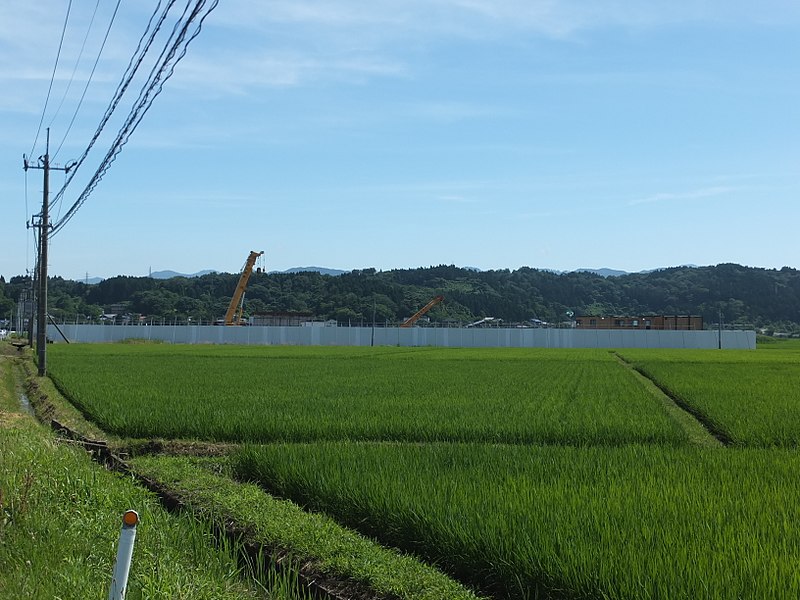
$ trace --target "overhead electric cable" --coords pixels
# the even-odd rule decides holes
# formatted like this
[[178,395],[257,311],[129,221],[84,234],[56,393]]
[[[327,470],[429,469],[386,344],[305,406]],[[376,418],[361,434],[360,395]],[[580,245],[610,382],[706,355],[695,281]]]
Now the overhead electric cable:
[[177,0],[170,0],[164,9],[155,26],[151,32],[151,28],[161,6],[161,1],[159,0],[137,45],[125,71],[100,122],[87,147],[72,167],[66,182],[54,197],[54,203],[60,201],[66,189],[83,163],[114,112],[143,61],[157,34],[166,19],[171,8]]
[[[117,0],[117,2],[97,56],[78,103],[62,139],[53,156],[53,160],[57,156],[66,140],[69,133],[75,121],[95,72],[109,35],[120,5],[121,0]],[[70,179],[66,170],[65,173],[65,180],[60,192],[55,197],[53,201],[53,207],[60,211],[61,201],[64,191]],[[76,167],[70,167],[71,170]]]
[[85,34],[82,43],[79,53],[74,65],[71,75],[58,106],[50,120],[49,126],[51,127],[60,113],[61,108],[62,108],[73,82],[79,65],[82,58],[85,47],[95,19],[100,0],[97,0],[94,10]]
[[[160,55],[158,62],[151,71],[152,76],[142,89],[136,103],[103,160],[84,190],[62,219],[53,225],[51,236],[58,232],[72,217],[92,192],[129,139],[131,135],[162,90],[164,84],[172,75],[177,64],[185,55],[191,42],[199,35],[204,21],[217,5],[219,0],[213,0],[202,16],[198,19],[206,4],[206,0],[197,0],[193,8],[183,24],[178,20],[169,39],[175,38],[170,46],[169,41]],[[187,37],[187,33],[190,27],[197,19],[197,24],[193,32]],[[181,17],[185,14],[191,4],[190,0]]]
[[[53,159],[57,156],[63,145],[73,125],[84,100],[89,86],[91,83],[98,64],[101,57],[120,6],[121,0],[117,0],[116,4],[94,63],[79,100],[65,133],[54,154]],[[97,1],[92,18],[93,23],[95,16],[100,0]],[[89,32],[87,29],[87,38]],[[87,41],[85,37],[84,44]],[[82,47],[81,53],[84,51]]]
[[32,157],[36,146],[46,112],[57,68],[68,22],[71,10],[72,0],[69,0],[64,22],[56,58],[42,114],[35,138],[30,153]]
[[[60,217],[62,203],[58,201],[57,205],[51,204],[50,209],[51,218],[53,222],[57,221]],[[68,172],[65,168],[63,171],[64,175],[64,179],[66,180]],[[56,216],[55,219],[52,219],[53,212],[56,212]]]
[[[87,186],[73,205],[60,221],[54,225],[52,233],[59,231],[74,214],[94,189],[118,155],[139,123],[161,91],[166,80],[173,74],[175,65],[185,56],[189,43],[199,34],[204,20],[217,5],[219,0],[213,1],[210,7],[199,21],[196,29],[186,41],[186,33],[190,26],[196,19],[205,4],[205,0],[198,0],[184,24],[180,23],[191,4],[190,0],[184,10],[180,20],[175,25],[167,43],[159,56],[159,60],[151,70],[151,76],[142,88],[136,103],[109,150]],[[176,60],[175,56],[181,43],[185,44]],[[171,45],[169,41],[178,33]]]

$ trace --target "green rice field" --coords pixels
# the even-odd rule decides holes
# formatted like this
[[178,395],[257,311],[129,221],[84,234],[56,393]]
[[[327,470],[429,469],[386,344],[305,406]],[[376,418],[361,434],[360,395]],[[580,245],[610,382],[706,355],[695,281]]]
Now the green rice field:
[[607,448],[540,447],[434,444],[424,446],[344,443],[251,446],[234,455],[238,476],[260,482],[269,489],[360,528],[388,543],[417,553],[471,583],[501,597],[618,598],[800,598],[800,533],[795,526],[800,520],[800,454],[787,451],[743,450],[718,451],[705,449],[631,446]]
[[426,442],[437,441],[586,444],[660,443],[681,444],[686,434],[668,418],[663,409],[608,352],[422,349],[294,348],[115,345],[54,346],[49,364],[50,376],[81,409],[108,431],[124,437],[154,437],[256,442],[279,441],[356,440]]
[[[175,438],[243,443],[217,467],[238,479],[255,482],[269,492],[332,518],[386,544],[415,554],[493,598],[624,599],[800,598],[800,535],[795,530],[800,518],[798,434],[800,430],[800,347],[762,351],[619,351],[590,350],[232,347],[147,345],[54,346],[48,363],[52,377],[73,403],[105,430],[126,438]],[[673,405],[627,365],[643,373],[721,437],[725,445],[704,445],[691,435]]]

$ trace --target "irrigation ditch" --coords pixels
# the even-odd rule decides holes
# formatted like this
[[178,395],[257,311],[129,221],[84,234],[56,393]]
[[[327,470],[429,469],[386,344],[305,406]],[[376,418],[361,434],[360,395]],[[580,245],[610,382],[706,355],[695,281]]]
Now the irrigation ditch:
[[[189,513],[199,520],[209,520],[194,503],[188,503],[180,492],[159,481],[138,472],[126,460],[130,453],[187,456],[222,456],[231,445],[155,440],[134,441],[130,446],[111,444],[107,441],[88,436],[79,431],[80,426],[65,423],[58,408],[37,383],[30,360],[15,357],[13,367],[18,385],[24,380],[24,390],[18,394],[23,410],[31,412],[41,424],[50,428],[56,433],[58,442],[82,447],[97,464],[135,480],[138,484],[153,493],[163,507],[172,514]],[[218,547],[225,546],[237,549],[240,566],[252,573],[265,572],[272,568],[295,577],[300,595],[318,600],[399,600],[398,596],[378,592],[362,582],[336,576],[322,571],[313,559],[298,560],[292,552],[281,547],[264,544],[256,539],[250,529],[223,515],[208,522],[214,540]]]

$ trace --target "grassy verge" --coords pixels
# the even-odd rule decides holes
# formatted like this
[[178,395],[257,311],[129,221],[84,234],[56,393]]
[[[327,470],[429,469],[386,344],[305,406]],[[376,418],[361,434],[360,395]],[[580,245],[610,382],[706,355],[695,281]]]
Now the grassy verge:
[[231,545],[216,549],[211,543],[211,527],[188,516],[173,516],[162,509],[154,496],[133,483],[94,464],[83,450],[59,442],[30,416],[20,412],[10,360],[0,355],[0,560],[0,598],[84,599],[107,598],[120,529],[122,512],[132,507],[141,515],[128,588],[127,599],[151,598],[234,599],[267,597],[290,599],[298,597],[291,574],[261,573],[256,580],[248,568],[237,561],[237,549]]
[[130,461],[138,473],[162,482],[196,513],[223,522],[233,521],[246,530],[250,539],[283,554],[289,554],[312,571],[334,580],[347,581],[363,589],[373,590],[382,596],[411,600],[475,600],[475,595],[437,570],[413,558],[385,548],[362,536],[342,527],[326,516],[307,513],[291,502],[275,499],[253,484],[239,483],[214,473],[203,465],[224,465],[224,460],[160,457],[139,457]]
[[36,367],[31,358],[20,361],[20,368],[24,370],[27,382],[26,390],[35,408],[37,417],[44,423],[48,423],[51,419],[55,419],[86,437],[90,439],[103,439],[112,443],[120,441],[114,436],[110,436],[91,421],[87,420],[83,414],[61,394],[49,377],[40,377],[36,375]]

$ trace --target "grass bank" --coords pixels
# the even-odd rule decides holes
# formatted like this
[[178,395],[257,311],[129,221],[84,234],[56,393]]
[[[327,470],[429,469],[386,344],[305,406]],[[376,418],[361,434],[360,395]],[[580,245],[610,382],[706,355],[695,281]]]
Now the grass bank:
[[235,545],[214,546],[210,525],[187,516],[176,516],[165,511],[154,496],[129,479],[110,472],[93,463],[85,451],[60,441],[20,408],[12,358],[0,355],[0,563],[0,599],[34,598],[101,599],[108,595],[123,511],[134,508],[141,515],[126,598],[173,598],[212,599],[275,598],[293,600],[302,598],[291,573],[255,572],[239,562]]
[[372,596],[408,600],[477,600],[473,593],[432,567],[424,564],[412,557],[381,546],[374,541],[340,525],[333,519],[322,514],[306,512],[294,503],[273,497],[254,484],[236,482],[226,475],[226,459],[202,459],[186,457],[145,456],[132,459],[131,464],[137,473],[161,482],[188,508],[203,518],[214,520],[221,525],[233,523],[246,534],[247,541],[262,545],[278,556],[291,556],[305,571],[334,588],[349,588],[349,596]]

